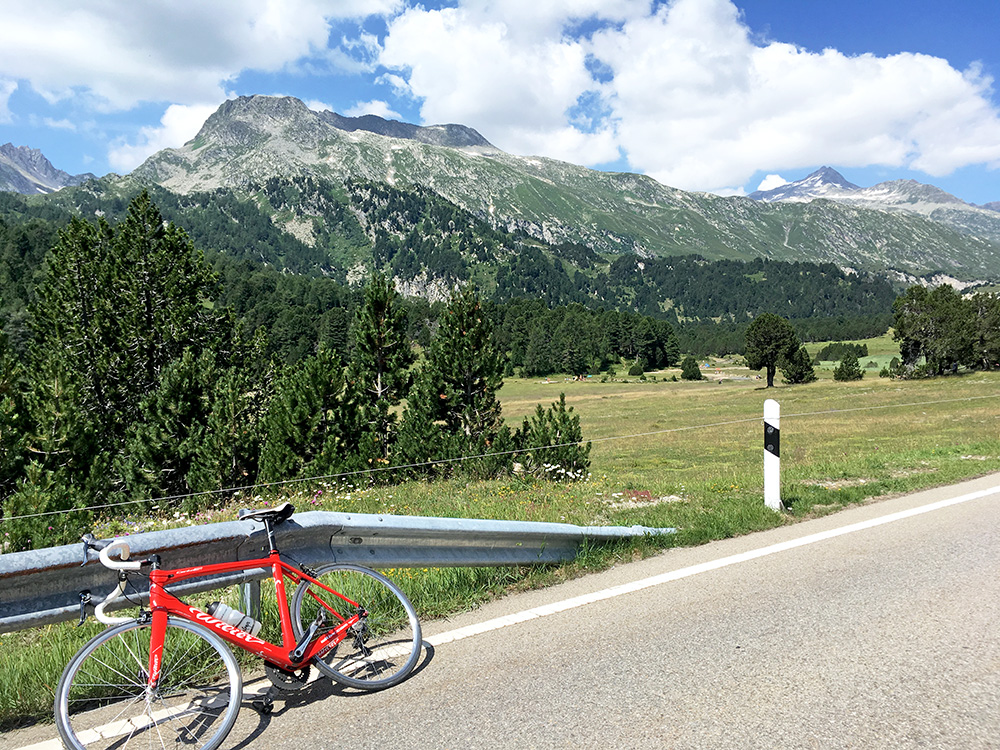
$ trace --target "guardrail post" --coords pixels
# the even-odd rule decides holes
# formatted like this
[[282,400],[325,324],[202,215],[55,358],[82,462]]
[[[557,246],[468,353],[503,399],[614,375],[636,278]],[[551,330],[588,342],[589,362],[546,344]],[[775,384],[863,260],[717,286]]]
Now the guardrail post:
[[778,402],[772,399],[767,399],[764,404],[764,498],[766,506],[777,511],[782,510],[780,490],[780,407]]
[[239,608],[242,612],[257,621],[261,621],[261,588],[259,580],[247,581],[240,587]]

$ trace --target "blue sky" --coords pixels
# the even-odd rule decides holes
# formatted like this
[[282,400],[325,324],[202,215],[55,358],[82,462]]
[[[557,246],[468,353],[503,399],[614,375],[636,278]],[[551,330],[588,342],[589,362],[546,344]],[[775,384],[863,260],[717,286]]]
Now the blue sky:
[[593,167],[642,172],[677,188],[737,194],[799,178],[822,165],[831,165],[859,186],[903,177],[933,184],[973,203],[1000,201],[1000,101],[995,82],[1000,74],[1000,2],[993,0],[758,0],[460,0],[415,3],[407,0],[103,0],[68,5],[62,0],[7,0],[0,25],[0,141],[41,149],[57,167],[72,173],[128,172],[157,149],[183,145],[226,97],[254,94],[283,94],[348,115],[370,113],[425,124],[455,122],[474,127],[495,145],[511,153],[543,155]]

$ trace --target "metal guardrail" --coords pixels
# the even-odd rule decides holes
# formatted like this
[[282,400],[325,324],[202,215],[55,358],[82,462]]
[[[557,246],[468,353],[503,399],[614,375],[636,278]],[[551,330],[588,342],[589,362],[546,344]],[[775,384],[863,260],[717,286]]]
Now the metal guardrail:
[[[671,533],[676,530],[641,527],[583,527],[566,524],[418,517],[313,511],[296,514],[277,528],[278,544],[284,557],[308,566],[328,561],[354,563],[374,568],[494,566],[556,563],[573,559],[583,541],[605,542],[625,538]],[[83,543],[39,550],[0,555],[0,634],[78,618],[80,610],[80,592],[91,591],[97,603],[115,586],[115,575],[98,561],[96,553],[85,554]],[[190,566],[267,557],[266,538],[261,524],[246,520],[129,535],[128,539],[133,559],[159,553],[164,567]],[[197,579],[171,587],[171,591],[182,596],[265,578],[270,572],[260,569],[241,573]]]

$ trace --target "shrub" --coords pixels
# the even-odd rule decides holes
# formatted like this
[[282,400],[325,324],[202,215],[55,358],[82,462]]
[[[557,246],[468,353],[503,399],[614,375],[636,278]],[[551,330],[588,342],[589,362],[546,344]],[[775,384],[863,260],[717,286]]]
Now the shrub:
[[560,480],[564,479],[577,480],[585,478],[590,465],[591,443],[583,443],[579,416],[573,413],[573,407],[566,407],[565,394],[561,392],[559,400],[544,411],[539,403],[530,421],[526,419],[516,438],[527,452],[523,455],[523,465],[526,471],[547,479]]
[[682,379],[687,380],[700,380],[705,379],[697,362],[693,357],[689,355],[683,361],[681,365],[682,372],[681,375]]
[[857,356],[852,352],[848,352],[844,356],[840,363],[834,372],[834,379],[838,381],[847,381],[862,380],[864,373],[860,366]]

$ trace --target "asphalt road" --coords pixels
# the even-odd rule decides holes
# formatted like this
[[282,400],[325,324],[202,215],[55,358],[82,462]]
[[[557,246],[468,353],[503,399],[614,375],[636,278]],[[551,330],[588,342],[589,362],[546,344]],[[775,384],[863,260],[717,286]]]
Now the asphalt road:
[[[404,684],[378,694],[350,694],[323,681],[276,703],[274,713],[264,718],[246,704],[225,747],[286,748],[747,748],[1000,748],[1000,597],[1000,475],[877,503],[809,522],[695,548],[677,550],[541,591],[511,597],[450,621],[426,623],[427,653],[419,671]],[[941,507],[928,504],[957,496],[962,501]]]

